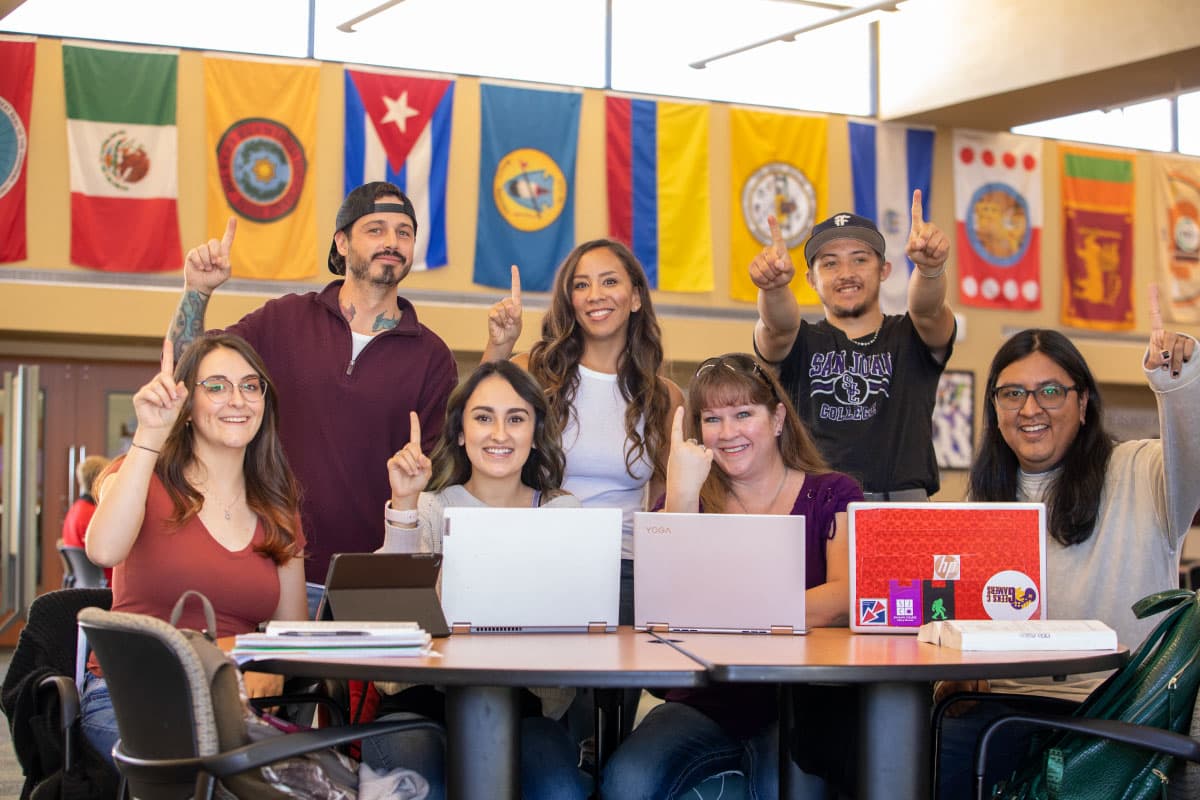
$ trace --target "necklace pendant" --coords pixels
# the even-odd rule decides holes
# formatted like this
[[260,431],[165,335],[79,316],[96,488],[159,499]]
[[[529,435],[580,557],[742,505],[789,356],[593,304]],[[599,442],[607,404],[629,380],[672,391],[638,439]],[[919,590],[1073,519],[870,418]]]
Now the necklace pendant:
[[225,509],[224,512],[224,517],[226,521],[231,521],[231,510],[229,509]]

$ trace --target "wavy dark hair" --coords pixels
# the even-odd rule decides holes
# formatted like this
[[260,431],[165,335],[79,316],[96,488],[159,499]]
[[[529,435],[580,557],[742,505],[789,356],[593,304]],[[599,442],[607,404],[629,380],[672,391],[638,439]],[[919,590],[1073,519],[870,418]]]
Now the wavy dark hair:
[[448,486],[467,483],[472,474],[472,467],[465,450],[458,440],[464,429],[464,415],[468,401],[483,380],[493,376],[503,378],[534,410],[533,448],[521,471],[521,483],[541,492],[543,502],[564,493],[561,489],[565,468],[565,457],[561,444],[561,433],[556,417],[550,413],[547,398],[541,386],[533,376],[510,361],[502,360],[482,364],[452,392],[448,400],[444,427],[431,456],[432,472],[427,491],[438,491]]
[[1049,532],[1064,546],[1081,543],[1091,537],[1098,514],[1101,493],[1114,443],[1103,424],[1103,408],[1098,386],[1083,356],[1066,336],[1054,330],[1028,329],[1016,334],[1003,344],[992,360],[987,381],[984,408],[985,423],[979,451],[970,470],[968,493],[971,500],[990,501],[1012,501],[1016,499],[1019,465],[1017,457],[1002,436],[993,399],[999,374],[1009,365],[1034,353],[1042,353],[1065,371],[1078,389],[1078,396],[1087,399],[1084,422],[1060,463],[1061,471],[1045,490]]
[[[700,364],[688,387],[687,415],[685,419],[685,434],[698,440],[702,439],[700,418],[702,410],[729,406],[762,405],[773,415],[781,404],[785,408],[784,423],[777,444],[786,467],[812,474],[823,474],[831,471],[777,378],[751,355],[743,353],[730,353],[705,360]],[[707,479],[701,488],[700,499],[706,513],[724,513],[731,485],[727,474],[714,459]]]
[[299,488],[286,459],[277,431],[278,406],[265,365],[251,345],[239,336],[224,332],[198,338],[185,349],[175,369],[174,378],[188,389],[181,410],[163,446],[155,468],[156,473],[165,486],[174,506],[169,522],[178,527],[200,511],[204,496],[186,480],[185,471],[196,459],[194,445],[195,430],[190,423],[196,396],[199,366],[205,356],[220,348],[232,350],[242,356],[268,387],[263,400],[262,424],[245,451],[243,466],[247,506],[259,517],[265,532],[264,541],[254,549],[279,565],[301,555],[297,548],[299,529]]
[[[593,250],[607,248],[622,263],[641,302],[641,308],[630,315],[625,349],[618,365],[617,384],[626,404],[624,419],[627,446],[625,453],[626,472],[633,478],[633,465],[645,456],[653,466],[652,481],[665,479],[665,462],[669,444],[666,434],[671,397],[658,375],[664,360],[661,330],[654,311],[645,272],[635,256],[623,243],[609,239],[597,239],[580,244],[572,250],[556,273],[550,307],[543,320],[541,339],[532,347],[529,358],[529,370],[544,387],[551,408],[560,428],[564,430],[574,413],[574,401],[579,385],[579,366],[584,348],[583,330],[578,326],[572,300],[572,280],[582,257]],[[641,432],[637,431],[639,422],[643,423]]]

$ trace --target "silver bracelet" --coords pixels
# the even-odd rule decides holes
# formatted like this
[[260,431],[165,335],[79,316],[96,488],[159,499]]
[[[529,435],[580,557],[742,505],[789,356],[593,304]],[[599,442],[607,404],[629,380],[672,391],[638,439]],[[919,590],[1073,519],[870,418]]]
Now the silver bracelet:
[[945,272],[947,262],[943,262],[940,268],[935,272],[930,274],[925,272],[918,267],[915,267],[917,272],[924,278],[929,279],[936,279],[942,276]]

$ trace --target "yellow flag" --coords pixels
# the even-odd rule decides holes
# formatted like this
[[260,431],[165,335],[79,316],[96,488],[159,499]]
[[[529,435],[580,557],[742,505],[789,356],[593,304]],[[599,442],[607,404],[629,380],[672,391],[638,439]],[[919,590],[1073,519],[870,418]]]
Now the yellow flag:
[[818,305],[819,300],[804,276],[805,269],[802,246],[814,224],[826,215],[828,183],[827,146],[827,119],[744,109],[731,109],[731,256],[731,297],[736,300],[755,302],[758,291],[750,279],[748,270],[751,260],[771,241],[767,221],[769,215],[776,215],[796,268],[792,288],[801,305]]
[[209,233],[222,231],[230,215],[239,218],[233,255],[233,277],[293,280],[314,275],[317,247],[311,158],[315,152],[319,67],[210,57],[204,59],[208,161],[207,222]]

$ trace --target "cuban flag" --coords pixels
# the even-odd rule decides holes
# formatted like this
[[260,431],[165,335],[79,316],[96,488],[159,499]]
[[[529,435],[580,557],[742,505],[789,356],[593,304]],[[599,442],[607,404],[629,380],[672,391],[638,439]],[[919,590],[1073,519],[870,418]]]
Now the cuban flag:
[[344,194],[369,181],[385,180],[396,184],[410,197],[417,214],[417,237],[414,254],[414,270],[442,267],[448,263],[446,231],[446,199],[454,86],[453,81],[347,69],[345,73],[345,149]]
[[886,259],[892,263],[892,273],[880,288],[880,303],[884,314],[903,314],[907,308],[907,287],[913,264],[904,254],[911,227],[911,205],[914,190],[921,189],[925,209],[931,209],[931,188],[934,136],[934,130],[883,123],[850,121],[849,126],[850,153],[854,201],[854,213],[875,220],[886,242]]

